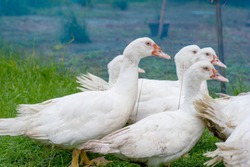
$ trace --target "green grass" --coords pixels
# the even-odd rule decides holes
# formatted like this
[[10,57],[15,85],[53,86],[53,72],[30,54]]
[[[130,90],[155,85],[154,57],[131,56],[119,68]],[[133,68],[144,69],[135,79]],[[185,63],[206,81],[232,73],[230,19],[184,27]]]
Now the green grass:
[[[77,73],[72,71],[69,67],[65,68],[64,63],[57,62],[51,57],[46,59],[38,58],[43,56],[37,56],[33,54],[25,56],[20,53],[12,52],[13,49],[2,49],[0,51],[0,75],[1,87],[0,92],[1,96],[0,107],[0,117],[3,118],[14,117],[16,113],[16,108],[18,104],[27,103],[37,103],[48,99],[62,96],[78,92],[76,88],[75,77]],[[65,167],[70,165],[71,157],[71,151],[57,149],[50,145],[46,146],[36,142],[26,137],[19,136],[15,137],[4,136],[0,138],[0,167],[35,167],[42,166]],[[191,150],[187,156],[183,157],[176,161],[170,164],[174,167],[201,166],[207,159],[201,155],[209,150],[215,150],[214,142],[219,141],[206,130],[197,145]],[[110,167],[138,167],[140,165],[120,160],[111,155],[107,155],[107,159],[114,161],[106,166]],[[156,64],[151,71],[155,70],[160,72],[160,68]],[[98,154],[89,154],[90,157],[100,156]],[[146,61],[141,63],[147,65],[148,62]],[[161,63],[161,67],[166,65],[165,63]],[[152,63],[152,59],[148,61]],[[168,67],[172,70],[173,67]],[[83,69],[87,69],[84,66]]]

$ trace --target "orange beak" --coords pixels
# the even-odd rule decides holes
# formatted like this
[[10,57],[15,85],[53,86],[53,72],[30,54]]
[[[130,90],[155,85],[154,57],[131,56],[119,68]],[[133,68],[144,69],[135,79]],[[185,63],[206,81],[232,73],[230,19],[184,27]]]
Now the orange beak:
[[163,52],[162,51],[160,47],[158,45],[154,44],[153,45],[154,50],[152,51],[152,55],[163,58],[167,59],[171,59],[171,57],[167,54]]
[[219,66],[223,68],[227,68],[227,66],[219,60],[217,56],[215,55],[213,55],[213,60],[210,62],[214,65],[215,65]]
[[212,69],[213,73],[210,77],[211,79],[216,80],[223,82],[229,82],[229,80],[218,73],[218,70]]

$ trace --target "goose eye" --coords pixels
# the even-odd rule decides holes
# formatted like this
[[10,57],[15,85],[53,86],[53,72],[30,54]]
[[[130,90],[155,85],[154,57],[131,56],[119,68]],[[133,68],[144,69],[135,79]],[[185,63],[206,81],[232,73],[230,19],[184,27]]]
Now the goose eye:
[[146,42],[146,45],[149,46],[150,44],[150,42]]
[[203,67],[204,70],[209,71],[209,68],[207,67]]
[[198,53],[196,52],[198,51],[193,51],[194,54]]
[[209,56],[209,53],[206,53],[206,56]]

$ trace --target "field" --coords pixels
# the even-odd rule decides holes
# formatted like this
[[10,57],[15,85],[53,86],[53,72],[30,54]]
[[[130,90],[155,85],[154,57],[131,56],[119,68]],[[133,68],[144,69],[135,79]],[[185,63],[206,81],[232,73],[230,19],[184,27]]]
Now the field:
[[[51,98],[58,97],[77,92],[75,78],[78,74],[90,72],[107,80],[107,71],[106,64],[115,56],[122,53],[124,47],[133,39],[143,36],[151,36],[147,23],[159,16],[160,1],[150,1],[146,3],[140,2],[129,3],[128,10],[122,11],[114,8],[108,3],[98,3],[89,8],[80,7],[74,4],[36,10],[36,14],[19,16],[0,16],[0,35],[1,39],[0,58],[0,78],[1,88],[0,118],[15,117],[17,104],[30,103],[37,103]],[[180,3],[169,1],[167,5],[166,18],[170,23],[169,34],[167,38],[160,39],[156,37],[152,37],[166,52],[173,56],[182,47],[189,44],[196,44],[202,47],[212,46],[217,52],[217,44],[215,18],[215,5],[203,2],[186,2]],[[245,26],[248,12],[247,8],[225,5],[221,8],[224,26],[224,41],[225,63],[228,67],[226,73],[230,81],[227,85],[229,95],[233,95],[250,90],[250,84],[249,70],[250,66],[249,27]],[[45,166],[62,167],[69,166],[71,158],[71,151],[60,150],[51,146],[45,146],[25,137],[0,137],[0,167],[24,167]],[[79,20],[86,20],[91,43],[84,44],[74,43],[62,43],[60,35],[64,18],[61,13],[74,11]],[[200,141],[187,155],[172,163],[171,166],[181,167],[194,166],[201,166],[207,160],[201,155],[206,151],[215,149],[214,142],[219,141],[206,130]],[[147,58],[141,61],[140,67],[146,70],[146,74],[141,74],[140,77],[158,79],[176,79],[174,60],[169,61],[152,58]],[[114,161],[106,166],[121,167],[129,166],[135,167],[140,165],[120,160],[110,155],[106,158]],[[220,92],[219,82],[209,82],[209,89],[212,95],[216,92]],[[88,154],[92,157],[99,156],[95,154]]]

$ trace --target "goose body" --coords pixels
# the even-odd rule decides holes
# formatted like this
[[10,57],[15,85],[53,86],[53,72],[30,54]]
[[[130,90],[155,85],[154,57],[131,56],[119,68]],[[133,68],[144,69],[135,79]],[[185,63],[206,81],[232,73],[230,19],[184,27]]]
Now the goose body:
[[229,137],[225,142],[220,142],[216,143],[217,149],[214,151],[203,154],[207,157],[213,158],[204,164],[207,166],[214,166],[220,162],[224,162],[225,167],[245,167],[250,166],[250,126],[249,128],[250,122],[250,118],[249,116],[243,120],[235,129]]
[[[74,149],[78,147],[83,143],[91,139],[95,139],[100,138],[107,134],[124,126],[134,106],[137,96],[138,74],[138,64],[141,58],[152,55],[159,56],[157,57],[171,58],[159,49],[161,48],[156,45],[152,39],[145,37],[143,38],[139,38],[133,41],[125,48],[123,53],[124,57],[118,79],[111,89],[104,91],[96,91],[82,92],[47,101],[48,103],[44,103],[45,106],[40,108],[42,110],[28,111],[26,107],[25,110],[19,109],[19,115],[15,118],[0,119],[0,136],[7,135],[13,136],[20,135],[24,135],[44,143],[52,143],[57,146],[67,149]],[[73,156],[71,167],[78,166],[78,159]]]
[[206,124],[208,128],[215,136],[224,141],[229,137],[237,126],[250,114],[250,110],[248,110],[250,107],[250,94],[249,92],[247,93],[241,94],[237,96],[232,96],[223,98],[213,99],[208,97],[204,97],[204,100],[200,101],[200,105],[201,105],[199,113],[198,113],[200,118],[203,119]]
[[[215,79],[221,77],[216,73],[212,64],[204,61],[195,64],[188,69],[184,79],[185,93],[185,99],[179,110],[170,112],[162,112],[147,117],[129,126],[125,127],[106,136],[100,140],[92,140],[84,144],[78,149],[84,149],[104,154],[112,153],[120,157],[134,161],[145,163],[149,166],[157,166],[161,163],[167,163],[177,159],[186,153],[196,144],[203,132],[205,127],[203,121],[196,116],[196,112],[193,105],[193,101],[201,96],[200,87],[203,80],[214,78]],[[227,81],[225,78],[219,80]]]

